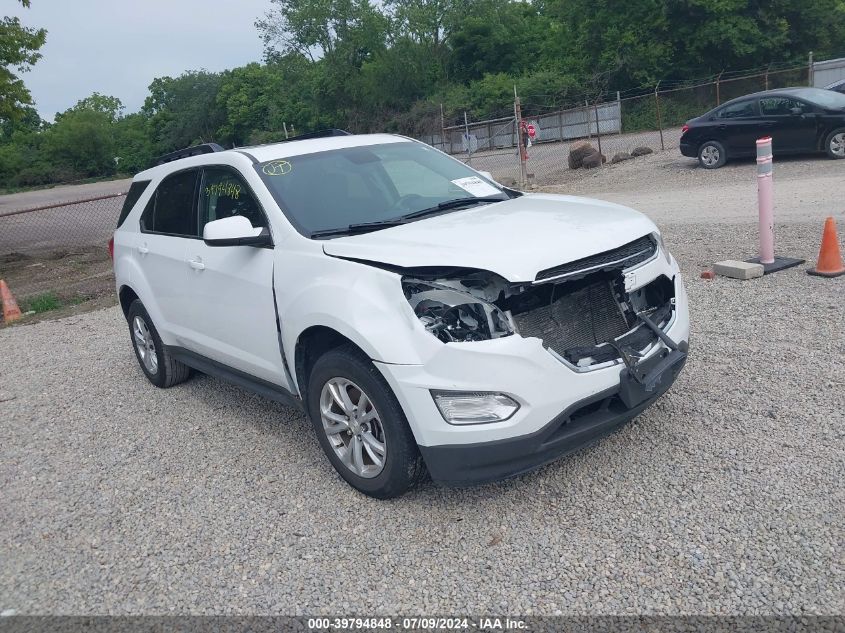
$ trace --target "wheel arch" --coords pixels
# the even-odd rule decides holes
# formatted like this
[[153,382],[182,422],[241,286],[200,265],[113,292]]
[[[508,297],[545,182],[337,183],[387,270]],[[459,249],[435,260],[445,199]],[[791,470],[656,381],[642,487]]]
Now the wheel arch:
[[845,125],[835,125],[835,124],[824,130],[819,139],[819,150],[826,153],[828,152],[828,142],[836,132],[845,132]]
[[313,325],[301,332],[297,338],[294,351],[294,370],[297,386],[303,405],[308,413],[308,397],[307,390],[309,377],[315,362],[328,351],[344,346],[351,346],[367,359],[371,357],[358,344],[340,332],[330,327],[323,325]]
[[139,299],[138,295],[129,285],[124,285],[120,287],[118,294],[119,300],[124,316],[127,317],[130,306],[134,300]]

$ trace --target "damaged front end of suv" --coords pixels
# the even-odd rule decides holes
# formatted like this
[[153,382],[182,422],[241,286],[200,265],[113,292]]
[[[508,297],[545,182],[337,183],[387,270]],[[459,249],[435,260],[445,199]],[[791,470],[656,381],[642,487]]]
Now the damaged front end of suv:
[[629,290],[630,278],[625,271],[658,257],[661,251],[669,258],[657,233],[641,238],[612,251],[539,272],[532,282],[513,283],[492,272],[468,269],[421,269],[402,278],[403,290],[416,315],[429,333],[446,343],[480,341],[515,335],[538,338],[552,355],[575,371],[588,371],[621,362],[632,370],[660,339],[671,349],[676,347],[664,333],[675,317],[675,279],[661,274],[638,288]]

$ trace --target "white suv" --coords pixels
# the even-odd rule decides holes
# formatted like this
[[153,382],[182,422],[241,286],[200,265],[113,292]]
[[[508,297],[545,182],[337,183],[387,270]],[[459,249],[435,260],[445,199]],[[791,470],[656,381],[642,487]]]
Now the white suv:
[[500,479],[530,470],[594,441],[631,420],[670,387],[685,362],[689,332],[687,299],[677,266],[652,222],[631,208],[589,199],[513,191],[426,144],[394,135],[348,135],[333,132],[283,143],[233,150],[207,145],[170,155],[134,178],[112,245],[117,288],[140,367],[154,385],[167,388],[188,378],[193,368],[301,408],[311,420],[323,450],[342,477],[360,491],[382,499],[404,493],[428,471],[436,482],[461,485]]

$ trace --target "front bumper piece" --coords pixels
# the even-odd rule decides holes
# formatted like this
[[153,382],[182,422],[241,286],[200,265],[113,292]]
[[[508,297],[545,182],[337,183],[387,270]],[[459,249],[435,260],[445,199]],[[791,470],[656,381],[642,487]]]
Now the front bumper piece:
[[676,349],[665,349],[660,353],[623,371],[617,386],[586,398],[570,406],[545,426],[533,434],[483,443],[428,446],[419,447],[433,480],[441,484],[455,486],[466,486],[509,478],[533,470],[594,443],[625,425],[656,401],[675,381],[686,361],[688,345],[682,344]]

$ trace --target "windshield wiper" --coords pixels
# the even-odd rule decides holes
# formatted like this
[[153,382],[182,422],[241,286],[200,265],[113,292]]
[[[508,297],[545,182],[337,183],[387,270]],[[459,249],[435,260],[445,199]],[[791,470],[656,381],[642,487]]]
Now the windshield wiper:
[[334,236],[349,235],[402,225],[412,220],[451,209],[483,203],[501,202],[505,200],[497,196],[488,197],[473,197],[456,199],[440,203],[435,206],[410,213],[396,218],[362,223],[356,223],[343,227],[315,231],[311,233],[310,238],[316,238]]
[[489,203],[506,201],[498,196],[489,196],[487,197],[476,197],[460,198],[439,203],[438,205],[417,211],[401,216],[399,220],[407,220],[414,219],[442,211],[459,208],[465,206],[471,206],[480,203]]
[[395,219],[353,224],[347,226],[315,231],[310,234],[311,239],[315,238],[332,236],[349,235],[357,233],[362,233],[380,229],[404,224],[405,220],[401,218],[395,218]]

